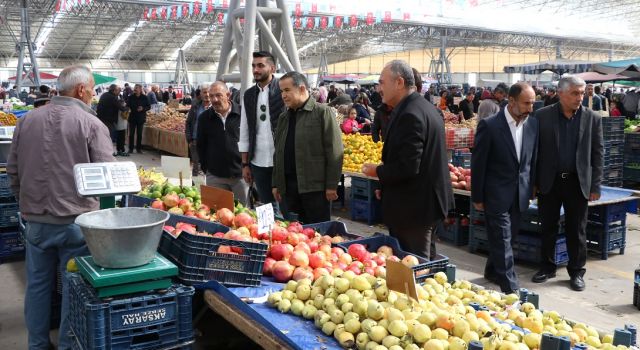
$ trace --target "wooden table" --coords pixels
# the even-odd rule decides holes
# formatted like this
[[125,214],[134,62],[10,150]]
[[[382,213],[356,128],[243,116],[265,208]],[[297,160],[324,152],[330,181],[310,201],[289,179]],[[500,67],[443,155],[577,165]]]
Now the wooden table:
[[205,290],[204,297],[206,303],[210,309],[225,319],[249,338],[266,350],[272,350],[291,349],[278,337],[243,312],[227,302],[218,294],[214,291],[210,290]]

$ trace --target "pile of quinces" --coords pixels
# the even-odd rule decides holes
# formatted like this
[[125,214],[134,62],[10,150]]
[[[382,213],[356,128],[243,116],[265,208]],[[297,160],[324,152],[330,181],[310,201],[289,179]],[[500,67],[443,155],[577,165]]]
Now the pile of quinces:
[[[325,275],[313,282],[309,279],[288,282],[283,290],[270,294],[267,303],[283,313],[289,313],[314,321],[316,327],[329,336],[333,336],[342,347],[350,349],[369,350],[466,350],[470,341],[480,341],[484,350],[528,350],[539,349],[543,332],[569,337],[573,346],[577,343],[586,343],[589,349],[622,350],[627,347],[612,345],[612,335],[599,336],[594,328],[583,324],[572,325],[553,311],[540,312],[530,303],[519,304],[516,294],[503,295],[495,291],[479,289],[466,281],[459,281],[449,284],[445,273],[439,272],[432,278],[428,278],[422,286],[417,286],[418,301],[411,299],[404,294],[389,290],[384,279],[365,274],[359,276],[347,271],[338,276]],[[468,304],[474,302],[487,306],[490,310],[477,311]]]
[[370,135],[351,134],[347,135],[343,134],[342,137],[344,147],[343,166],[343,171],[348,172],[361,172],[362,164],[367,163],[377,164],[381,163],[381,157],[383,144],[382,142],[374,143]]

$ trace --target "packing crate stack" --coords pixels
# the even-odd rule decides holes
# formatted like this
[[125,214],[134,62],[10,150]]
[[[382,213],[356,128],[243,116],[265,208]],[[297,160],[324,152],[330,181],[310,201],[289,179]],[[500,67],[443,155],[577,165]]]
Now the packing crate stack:
[[625,183],[631,188],[637,187],[640,183],[640,133],[633,132],[633,133],[624,133],[624,168],[623,172]]
[[20,236],[18,214],[18,203],[11,190],[9,178],[6,172],[6,164],[0,164],[0,263],[6,260],[23,257],[25,248],[24,243]]
[[613,187],[622,187],[623,183],[623,171],[625,147],[624,118],[612,117],[602,117],[602,124],[604,147],[604,161],[603,168],[602,185]]
[[355,221],[358,220],[366,221],[368,225],[372,225],[375,223],[381,222],[382,216],[380,200],[375,197],[375,190],[379,188],[378,181],[371,179],[352,176],[351,179],[351,219]]

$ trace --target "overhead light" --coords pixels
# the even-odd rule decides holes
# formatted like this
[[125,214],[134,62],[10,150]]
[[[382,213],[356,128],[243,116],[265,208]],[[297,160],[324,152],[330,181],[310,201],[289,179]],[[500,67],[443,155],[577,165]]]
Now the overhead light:
[[148,22],[145,21],[139,21],[130,26],[126,29],[112,42],[107,50],[101,58],[110,58],[114,57],[119,48],[120,48],[133,32],[142,27]]
[[53,16],[51,23],[50,21],[36,39],[36,54],[39,54],[43,52],[44,48],[49,37],[53,29],[54,29],[64,16],[64,12],[60,12]]

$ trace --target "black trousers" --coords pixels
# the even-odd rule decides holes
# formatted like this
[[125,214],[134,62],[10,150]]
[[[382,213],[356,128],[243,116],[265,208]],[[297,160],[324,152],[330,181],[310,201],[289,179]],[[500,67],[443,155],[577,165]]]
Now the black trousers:
[[489,255],[485,267],[484,275],[489,278],[495,280],[498,284],[503,292],[510,292],[519,288],[517,276],[515,271],[514,256],[512,247],[512,243],[519,231],[521,213],[520,212],[517,197],[508,212],[500,213],[491,213],[485,210],[485,224],[489,246]]
[[281,208],[285,214],[287,218],[292,219],[292,214],[298,214],[298,220],[305,224],[309,224],[330,221],[330,204],[326,197],[325,191],[319,191],[299,194],[297,181],[294,176],[287,176],[286,183],[286,191],[284,195],[284,208]]
[[389,227],[389,231],[390,235],[398,240],[402,249],[407,252],[417,255],[429,260],[434,260],[436,256],[435,247],[435,241],[433,237],[436,225],[435,223],[429,226],[411,227],[409,228],[405,227],[401,228]]
[[134,133],[135,135],[135,149],[140,152],[142,148],[142,136],[144,121],[130,120],[129,125],[129,152],[133,152],[134,146]]
[[572,174],[564,179],[558,175],[550,192],[546,194],[540,194],[538,202],[543,233],[542,238],[542,263],[541,270],[552,272],[556,270],[555,257],[555,249],[558,232],[558,224],[560,216],[560,208],[564,206],[565,220],[565,231],[569,262],[567,269],[570,276],[584,276],[587,256],[586,233],[588,202],[582,193],[577,175]]
[[114,133],[116,133],[116,146],[117,152],[125,152],[125,141],[127,129],[123,130],[118,130]]
[[273,197],[272,188],[272,177],[273,167],[259,167],[252,164],[250,166],[253,179],[256,189],[258,193],[259,201],[264,204],[268,203],[272,203],[275,201]]

